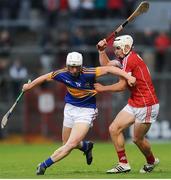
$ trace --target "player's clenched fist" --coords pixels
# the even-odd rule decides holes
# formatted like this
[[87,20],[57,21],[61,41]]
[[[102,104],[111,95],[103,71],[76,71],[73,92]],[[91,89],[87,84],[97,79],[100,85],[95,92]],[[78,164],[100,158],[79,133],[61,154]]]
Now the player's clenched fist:
[[107,86],[103,86],[103,85],[99,83],[95,83],[94,86],[95,90],[98,92],[104,92],[105,91],[105,87]]
[[130,76],[130,77],[127,81],[129,86],[131,87],[135,86],[136,82],[136,78],[132,76]]
[[100,51],[102,51],[107,47],[107,43],[106,39],[102,39],[104,40],[100,40],[97,45],[97,49]]
[[31,89],[30,83],[25,83],[23,86],[22,91],[24,91],[24,92],[30,89]]

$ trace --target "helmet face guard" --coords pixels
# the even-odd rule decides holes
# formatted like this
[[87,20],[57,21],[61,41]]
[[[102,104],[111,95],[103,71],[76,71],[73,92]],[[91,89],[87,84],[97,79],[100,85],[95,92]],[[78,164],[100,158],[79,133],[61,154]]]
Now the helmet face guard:
[[[113,47],[120,47],[123,51],[123,52],[125,55],[128,54],[131,49],[133,45],[133,38],[129,35],[122,35],[124,36],[120,36],[115,39],[113,43]],[[130,47],[129,50],[126,48],[124,47],[129,46]]]
[[69,66],[82,66],[83,64],[83,58],[81,53],[75,52],[70,52],[72,53],[68,53],[66,61],[66,65]]

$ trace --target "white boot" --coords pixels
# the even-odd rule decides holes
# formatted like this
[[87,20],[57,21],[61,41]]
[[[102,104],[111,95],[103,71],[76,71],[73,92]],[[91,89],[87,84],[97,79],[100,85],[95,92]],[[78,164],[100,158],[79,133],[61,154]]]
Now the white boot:
[[159,163],[160,162],[158,158],[155,158],[155,162],[152,164],[145,164],[143,168],[140,169],[140,173],[144,173],[151,172]]
[[112,174],[115,173],[113,174],[118,173],[129,172],[131,169],[130,165],[128,164],[130,163],[121,163],[119,162],[115,167],[111,169],[106,171],[106,173]]

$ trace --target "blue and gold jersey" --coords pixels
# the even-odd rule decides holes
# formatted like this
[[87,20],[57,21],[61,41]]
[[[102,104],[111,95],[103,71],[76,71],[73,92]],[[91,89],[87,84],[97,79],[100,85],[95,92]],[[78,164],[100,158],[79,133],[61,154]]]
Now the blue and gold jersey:
[[73,77],[67,69],[67,68],[62,69],[52,72],[51,76],[50,78],[57,81],[61,82],[65,84],[67,88],[67,93],[65,97],[65,102],[74,105],[74,106],[92,108],[96,108],[96,100],[95,96],[97,93],[94,88],[94,85],[92,85],[96,82],[96,78],[98,75],[98,68],[87,68],[83,67],[79,77]]

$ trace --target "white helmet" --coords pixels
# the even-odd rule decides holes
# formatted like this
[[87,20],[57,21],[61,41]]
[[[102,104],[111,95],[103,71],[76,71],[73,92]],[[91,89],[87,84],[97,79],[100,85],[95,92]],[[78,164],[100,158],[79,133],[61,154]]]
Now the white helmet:
[[127,54],[130,50],[129,51],[127,50],[126,52],[125,47],[127,44],[130,48],[131,50],[133,43],[133,38],[129,35],[123,35],[121,36],[120,36],[116,38],[115,39],[113,43],[114,48],[115,47],[119,47],[118,46],[122,49],[124,54]]
[[69,66],[82,66],[83,62],[83,58],[81,53],[75,52],[70,52],[72,53],[68,53],[66,61],[66,65]]

